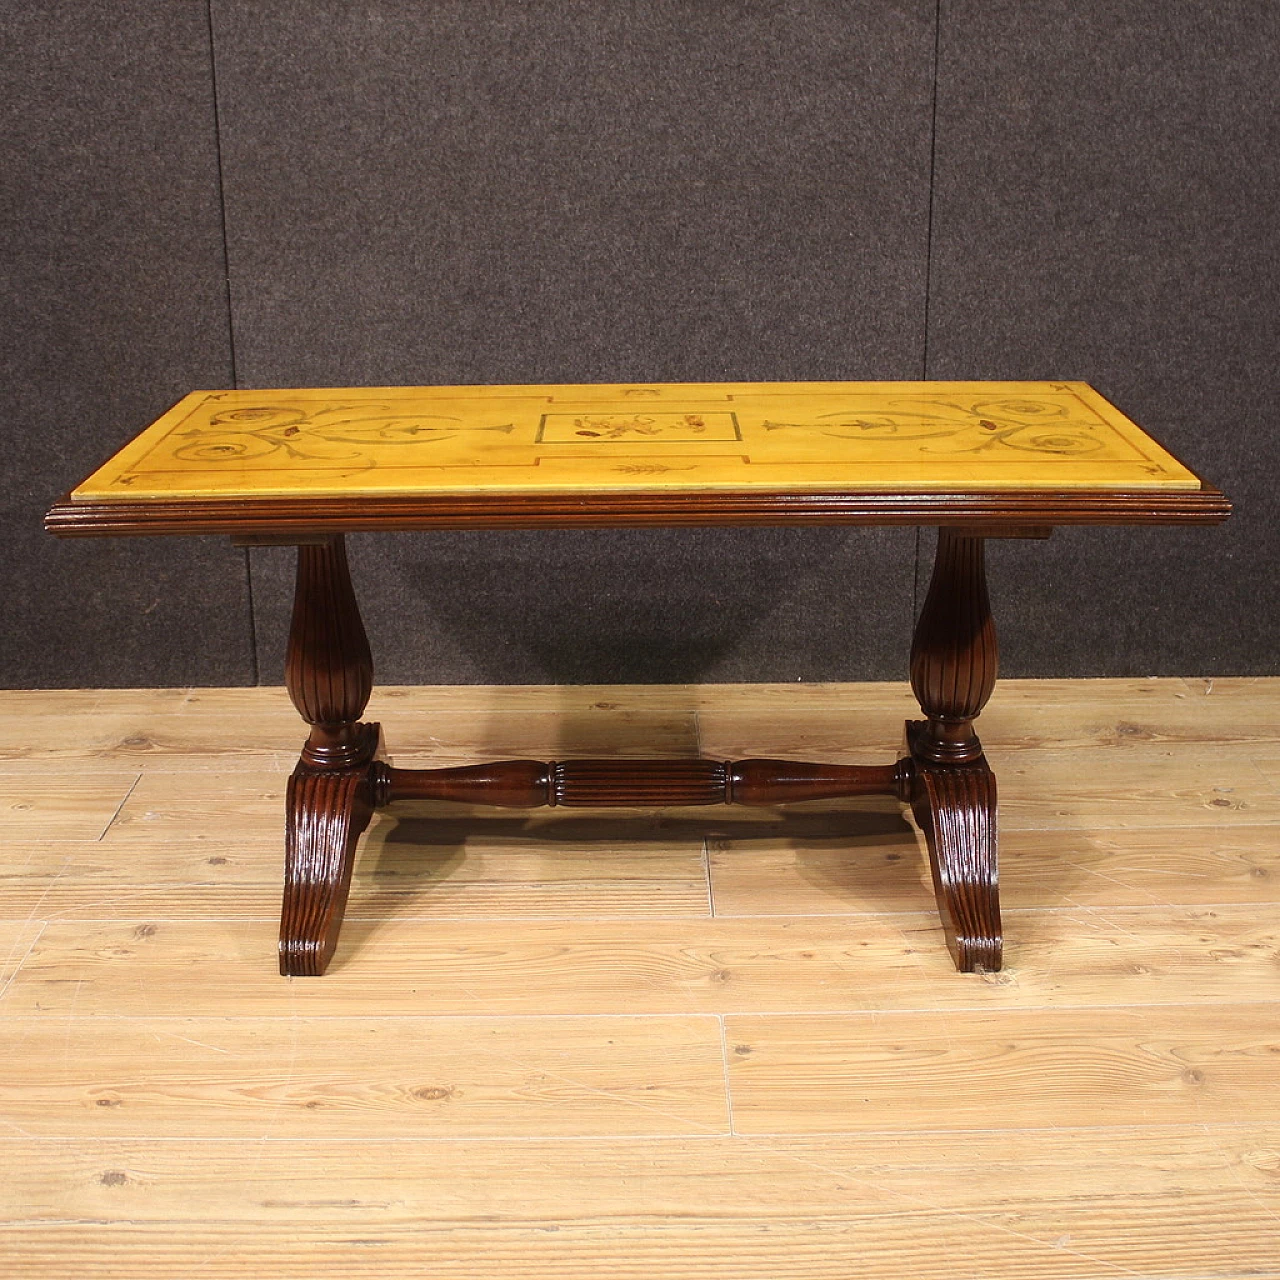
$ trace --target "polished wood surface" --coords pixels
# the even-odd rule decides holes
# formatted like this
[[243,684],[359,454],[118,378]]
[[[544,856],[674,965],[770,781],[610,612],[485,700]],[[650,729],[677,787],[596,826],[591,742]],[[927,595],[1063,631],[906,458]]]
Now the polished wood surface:
[[285,804],[285,873],[279,944],[279,968],[282,975],[323,975],[336,946],[350,887],[358,838],[368,825],[374,808],[367,776],[358,770],[317,770],[300,762],[288,781]]
[[905,493],[825,490],[774,492],[603,492],[590,495],[545,493],[494,496],[482,493],[386,496],[225,499],[72,500],[69,495],[52,504],[44,528],[59,537],[135,535],[220,534],[302,542],[320,533],[472,529],[829,525],[876,526],[963,525],[980,527],[986,537],[1032,526],[1187,525],[1218,524],[1230,517],[1231,501],[1209,484],[1196,489],[1089,490],[1066,489]]
[[997,971],[1002,967],[1003,942],[998,879],[997,789],[995,775],[982,754],[958,764],[941,766],[928,755],[930,725],[925,722],[908,722],[906,738],[907,757],[913,764],[907,784],[912,813],[925,837],[933,885],[948,947],[960,972]]
[[[986,752],[1000,763],[1007,955],[1003,972],[957,978],[942,946],[923,835],[888,797],[769,809],[604,812],[550,808],[518,813],[409,802],[375,814],[356,863],[347,926],[328,980],[282,984],[266,964],[277,926],[282,796],[302,733],[285,689],[0,692],[0,804],[6,816],[6,868],[0,883],[0,1034],[3,1038],[0,1272],[33,1280],[194,1275],[228,1278],[401,1275],[767,1277],[996,1280],[1271,1276],[1280,1199],[1276,1059],[1280,885],[1280,680],[1003,681],[978,722]],[[641,730],[663,755],[878,760],[916,704],[907,682],[867,686],[375,688],[369,715],[396,727],[397,763],[445,769],[478,758],[597,758]]]
[[884,767],[810,763],[757,758],[737,761],[616,759],[607,758],[560,761],[507,760],[482,765],[411,770],[378,765],[369,774],[378,805],[404,800],[438,800],[519,808],[717,805],[767,805],[868,795],[910,796],[910,770],[906,762]]
[[344,540],[339,537],[298,548],[295,597],[286,655],[285,681],[292,703],[311,728],[287,789],[285,812],[286,857],[279,949],[280,973],[322,975],[335,948],[347,899],[358,837],[367,826],[376,803],[368,768],[379,746],[379,725],[359,723],[372,690],[373,670],[371,654],[350,577]]
[[[1058,523],[1197,523],[1225,519],[1230,504],[1084,383],[833,383],[334,389],[192,393],[53,509],[45,522],[55,534],[225,532],[242,541],[298,542],[299,565],[286,681],[310,730],[287,797],[288,847],[279,950],[283,974],[323,974],[337,943],[358,836],[372,809],[405,797],[518,806],[769,804],[888,790],[908,804],[926,831],[936,893],[958,968],[999,967],[1002,943],[997,883],[996,786],[973,724],[995,687],[997,648],[984,574],[985,537],[1047,537]],[[341,539],[347,529],[828,522],[939,524],[935,566],[910,653],[912,686],[926,720],[907,724],[907,749],[897,765],[876,765],[833,789],[831,764],[805,761],[794,778],[762,761],[500,760],[420,775],[374,763],[379,729],[359,720],[372,685],[372,666]],[[341,773],[340,781],[310,777],[315,771]]]
[[800,383],[333,388],[192,392],[71,493],[72,499],[337,496],[382,494],[664,491],[792,491],[812,489],[945,492],[991,489],[1199,489],[1199,479],[1093,389],[1079,382]]
[[933,762],[958,764],[979,758],[982,748],[973,724],[992,694],[998,673],[998,646],[986,582],[984,539],[943,527],[939,532],[932,575],[914,634],[910,660],[911,686],[928,720],[915,742],[916,753]]
[[220,532],[239,537],[286,537],[371,529],[562,527],[807,523],[982,525],[988,531],[1060,524],[1214,523],[1231,511],[1225,499],[1086,384],[1073,382],[853,382],[302,389],[192,393],[50,510],[45,527],[59,536]]
[[285,883],[278,950],[280,972],[287,976],[323,976],[337,946],[359,837],[375,809],[405,799],[429,799],[504,807],[569,807],[765,805],[886,793],[909,805],[926,833],[936,894],[952,956],[960,972],[1000,968],[1002,946],[997,878],[996,787],[972,724],[995,687],[997,650],[983,570],[983,539],[944,528],[939,533],[935,566],[912,648],[912,687],[928,720],[906,724],[906,749],[896,765],[863,767],[775,760],[643,759],[507,760],[460,768],[405,770],[376,761],[381,726],[359,722],[372,688],[372,661],[341,535],[299,546],[294,606],[286,661],[286,683],[293,703],[311,727],[287,791]]
[[295,707],[311,729],[302,753],[303,764],[316,768],[336,768],[365,763],[371,758],[377,728],[357,723],[372,692],[373,668],[369,645],[350,578],[344,540],[334,537],[320,544],[298,547],[294,605],[286,653],[285,683]]

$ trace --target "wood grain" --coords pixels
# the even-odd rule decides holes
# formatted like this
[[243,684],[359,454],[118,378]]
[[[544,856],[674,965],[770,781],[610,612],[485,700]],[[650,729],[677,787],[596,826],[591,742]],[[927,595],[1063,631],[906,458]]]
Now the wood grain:
[[474,1019],[364,1018],[341,1022],[298,1016],[259,1018],[136,1018],[123,1027],[116,1019],[5,1016],[3,1029],[24,1047],[0,1069],[0,1117],[12,1132],[45,1137],[361,1138],[664,1135],[728,1131],[719,1023],[712,1017],[654,1018],[635,1017]]
[[1184,1007],[969,1012],[961,1024],[942,1011],[840,1015],[734,1015],[726,1018],[735,1131],[743,1134],[851,1132],[882,1129],[939,1130],[1046,1128],[1067,1125],[1280,1122],[1280,1108],[1270,1076],[1280,1058],[1280,1001],[1266,1004],[1216,1004],[1189,1017]]
[[[392,816],[376,816],[356,861],[348,918],[420,917],[599,918],[707,916],[709,895],[701,843],[697,833],[668,832],[652,813],[610,817],[607,821],[501,822],[482,815],[424,814],[407,806]],[[146,834],[135,841],[124,830],[100,842],[26,842],[0,874],[5,910],[18,917],[37,913],[44,919],[107,919],[146,912],[164,919],[275,917],[280,906],[280,814],[266,817],[262,827],[237,840],[223,829],[202,840],[157,837],[156,825],[180,822],[179,814],[168,812],[140,828]]]
[[123,853],[155,849],[158,856],[180,845],[219,847],[227,843],[228,832],[234,831],[236,844],[259,855],[273,854],[278,872],[283,841],[284,799],[288,778],[287,773],[269,773],[257,778],[233,773],[224,777],[215,770],[189,774],[152,771],[143,773],[102,836],[103,843]]
[[[1280,826],[1274,818],[1280,679],[1003,682],[977,723],[1019,824],[1002,824],[1007,966],[1001,974],[958,977],[941,949],[920,838],[895,804],[865,799],[764,810],[519,813],[407,804],[376,820],[357,859],[343,952],[322,984],[283,983],[269,971],[278,904],[284,779],[304,733],[282,689],[0,692],[0,770],[12,795],[38,781],[48,808],[10,815],[0,887],[0,1203],[0,1275],[54,1278],[473,1275],[551,1280],[705,1280],[955,1280],[1279,1277],[1280,1125],[1274,1100]],[[883,765],[914,705],[905,682],[898,685],[376,689],[368,710],[388,724],[396,763],[436,765],[507,755],[626,755],[650,741],[654,756],[763,754]],[[1127,818],[1104,793],[1113,780],[1130,802]],[[140,773],[117,821],[103,824]]]
[[[516,816],[464,807],[406,804],[375,817],[356,860],[351,916],[397,914],[537,916],[707,915],[708,897],[701,828],[692,823],[674,823],[654,811],[632,811],[600,817],[547,812]],[[38,909],[45,918],[104,918],[156,906],[164,918],[274,915],[279,911],[284,776],[267,786],[244,775],[146,773],[101,841],[24,840],[0,873],[6,910],[21,916]]]
[[[1200,1280],[1277,1280],[1266,1213],[1239,1204],[1240,1196],[1198,1198],[1190,1191],[1171,1209],[1148,1217],[1145,1204],[1135,1204],[1106,1230],[1093,1205],[1027,1221],[1030,1231],[1065,1227],[1056,1237],[1025,1238],[1022,1225],[997,1230],[951,1214],[900,1216],[890,1222],[851,1211],[821,1219],[796,1214],[776,1223],[727,1222],[712,1209],[681,1214],[677,1221],[489,1222],[481,1213],[461,1224],[434,1230],[402,1221],[380,1230],[322,1224],[231,1233],[223,1223],[103,1226],[77,1223],[57,1227],[58,1253],[50,1266],[46,1233],[22,1228],[24,1276],[63,1276],[119,1278],[118,1259],[128,1258],[131,1276],[166,1278],[192,1271],[211,1277],[311,1278],[317,1271],[365,1280],[387,1280],[415,1274],[468,1275],[478,1265],[493,1280],[597,1280],[602,1274],[627,1280],[650,1280],[655,1274],[674,1280],[846,1280],[851,1275],[896,1280],[906,1265],[919,1280],[949,1280],[960,1257],[971,1276],[1016,1276],[1023,1280],[1097,1280],[1118,1274],[1132,1274]],[[1192,1264],[1195,1272],[1169,1269]]]
[[807,490],[751,493],[595,493],[588,504],[580,494],[489,494],[221,499],[71,500],[69,493],[54,503],[44,518],[45,531],[60,537],[195,534],[287,536],[449,528],[475,529],[745,526],[979,526],[988,537],[995,529],[1033,526],[1210,525],[1223,522],[1231,515],[1231,502],[1207,483],[1199,490],[1062,489],[904,494]]
[[[620,754],[739,756],[767,753],[879,764],[898,742],[902,720],[917,710],[906,683],[836,685],[376,687],[368,714],[387,726],[396,763],[470,762],[480,757]],[[0,769],[9,772],[25,761],[94,761],[103,766],[209,771],[273,768],[288,773],[304,732],[282,687],[251,689],[52,691],[0,691]],[[1002,680],[978,723],[987,752],[1020,749],[1108,748],[1280,742],[1280,718],[1247,713],[1261,699],[1277,697],[1280,677],[1241,681],[1122,680],[1054,681]],[[33,733],[27,708],[40,707],[40,733]]]
[[[497,509],[531,494],[576,499],[585,511],[617,493],[719,495],[821,489],[889,492],[902,497],[966,487],[1004,492],[1032,489],[1199,490],[1196,475],[1090,386],[1080,382],[807,382],[617,385],[599,384],[351,388],[316,387],[190,392],[75,489],[72,501],[396,496],[406,501],[436,495],[486,500]],[[928,435],[928,453],[917,442]]]
[[[1275,746],[1280,740],[1280,725],[1268,717],[1248,713],[1248,700],[1271,697],[1280,681],[1261,682],[1250,693],[1217,695],[1191,690],[1184,681],[1110,680],[1060,682],[1070,687],[1068,697],[1052,683],[1001,679],[976,724],[987,754],[1029,749],[1063,750],[1087,747],[1097,750],[1187,746],[1198,751],[1213,743]],[[910,693],[897,685],[868,690],[857,705],[835,707],[801,693],[791,705],[741,689],[734,699],[704,700],[696,706],[701,748],[705,754],[728,757],[758,752],[843,759],[848,753],[876,752],[895,742],[901,720],[918,714]]]
[[[1221,904],[1253,905],[1259,913],[1280,905],[1280,833],[1275,826],[1002,830],[1000,880],[1006,910],[1187,906]],[[891,816],[828,813],[776,815],[753,830],[746,822],[731,830],[720,826],[708,835],[710,871],[717,916],[800,915],[917,910],[928,889],[928,872],[917,833]]]
[[1140,748],[1109,754],[1104,764],[1087,752],[1051,751],[1025,752],[997,763],[1001,791],[1000,830],[1022,830],[1144,828],[1209,826],[1222,829],[1280,823],[1280,794],[1256,771],[1247,770],[1247,749],[1216,748],[1203,754],[1174,749]]
[[[993,692],[998,670],[998,646],[985,577],[985,539],[945,527],[939,528],[932,575],[914,632],[910,656],[910,684],[927,719],[912,737],[911,751],[918,759],[953,764],[978,760],[983,750],[972,725]],[[998,964],[998,939],[989,939],[993,963]],[[989,888],[994,902],[994,882]]]
[[0,714],[0,737],[0,768],[8,773],[29,763],[38,767],[86,765],[96,771],[153,769],[225,773],[233,771],[289,771],[306,733],[294,711],[260,707],[242,717],[171,714],[119,713],[109,708],[84,715],[42,715],[38,735],[28,730],[21,738],[8,727],[21,717]]
[[45,928],[44,921],[28,920],[0,920],[0,999],[4,996],[11,981],[27,958],[31,949]]
[[1251,762],[1273,789],[1280,789],[1280,753],[1263,755],[1251,755]]
[[22,1276],[115,1275],[121,1257],[140,1276],[310,1276],[321,1260],[334,1275],[466,1274],[481,1255],[491,1276],[743,1277],[752,1280],[843,1280],[851,1274],[877,1280],[951,1280],[960,1257],[970,1274],[1055,1280],[1108,1274],[1225,1276],[1269,1275],[1277,1209],[1277,1135],[1264,1124],[1180,1130],[1164,1128],[780,1139],[615,1140],[495,1142],[264,1142],[9,1141],[0,1146],[11,1173],[0,1192],[9,1227],[0,1236],[0,1257]]
[[[529,1012],[529,991],[537,991],[538,1013],[590,1016],[621,1011],[670,1015],[754,1012],[1036,1009],[1256,1002],[1264,1019],[1269,1002],[1280,1001],[1280,922],[1247,907],[1156,910],[1148,909],[1071,910],[1012,914],[1018,940],[1005,971],[945,984],[948,963],[934,912],[856,917],[610,920],[453,921],[430,917],[349,921],[352,933],[333,964],[338,983],[294,984],[287,999],[298,1015],[352,1017],[375,1005],[383,1015],[510,1015]],[[282,988],[267,966],[250,973],[253,956],[269,945],[273,920],[170,921],[147,917],[98,923],[51,921],[10,989],[4,1008],[10,1014],[279,1016]],[[209,984],[208,972],[237,972],[235,984]]]
[[72,778],[0,773],[0,822],[11,853],[16,843],[29,839],[42,841],[73,840],[96,840],[103,835],[138,780],[138,773],[106,772],[97,774],[78,774]]

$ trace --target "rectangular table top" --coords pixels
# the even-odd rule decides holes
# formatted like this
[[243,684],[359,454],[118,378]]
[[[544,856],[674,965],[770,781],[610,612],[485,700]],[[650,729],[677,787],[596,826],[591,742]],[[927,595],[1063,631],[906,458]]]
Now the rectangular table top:
[[405,387],[193,392],[75,489],[72,499],[157,498],[384,494],[686,490],[867,490],[910,492],[1048,488],[1199,489],[1200,479],[1085,383],[880,383],[824,383]]
[[1226,518],[1226,501],[1093,389],[1081,382],[813,382],[799,383],[616,384],[231,390],[191,392],[54,507],[45,524],[56,534],[236,531],[250,534],[455,526],[812,522],[830,518],[867,524],[997,520],[1051,523],[1191,522]]

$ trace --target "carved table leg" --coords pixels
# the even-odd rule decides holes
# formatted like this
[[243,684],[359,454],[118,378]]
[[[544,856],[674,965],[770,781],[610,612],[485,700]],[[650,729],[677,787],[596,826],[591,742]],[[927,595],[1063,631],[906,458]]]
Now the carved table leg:
[[992,693],[997,674],[998,650],[985,579],[983,539],[943,527],[940,533],[931,583],[915,632],[911,658],[911,685],[928,720],[907,724],[907,752],[913,765],[910,798],[913,814],[925,833],[935,890],[949,947],[960,971],[995,970],[1001,967],[1002,937],[998,895],[996,783],[972,724]]
[[770,804],[853,795],[892,794],[909,803],[926,836],[933,878],[949,946],[961,971],[1001,967],[996,847],[996,785],[972,724],[995,686],[997,650],[984,576],[982,537],[941,528],[934,571],[912,647],[911,682],[927,720],[908,723],[906,756],[895,766],[866,767],[773,760],[511,760],[476,766],[398,771],[378,762],[379,726],[359,722],[372,689],[372,663],[340,535],[299,547],[297,581],[286,668],[286,686],[311,730],[288,786],[285,888],[280,931],[280,969],[286,975],[322,975],[331,959],[343,918],[357,843],[375,808],[402,799],[430,799],[524,807],[636,804]]
[[321,976],[335,949],[346,905],[358,837],[368,824],[372,811],[367,780],[361,772],[313,771],[300,764],[288,781],[286,809],[286,872],[279,947],[281,973],[287,976]]
[[312,728],[288,785],[286,809],[286,866],[279,948],[281,974],[317,976],[324,972],[335,947],[347,899],[357,839],[368,823],[374,806],[369,769],[378,747],[378,725],[358,723],[372,689],[372,660],[351,582],[342,536],[299,548],[295,597],[286,664],[286,683],[292,702]]

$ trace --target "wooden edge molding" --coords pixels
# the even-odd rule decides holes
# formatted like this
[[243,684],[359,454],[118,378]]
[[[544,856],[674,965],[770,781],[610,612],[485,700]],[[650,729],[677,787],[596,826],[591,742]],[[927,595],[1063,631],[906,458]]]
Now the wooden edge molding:
[[1039,528],[1072,525],[1217,524],[1231,515],[1231,502],[1218,490],[1206,485],[1198,490],[1125,490],[991,491],[964,493],[680,492],[654,493],[369,495],[356,497],[269,497],[249,499],[97,500],[74,501],[66,494],[47,512],[44,529],[57,536],[216,534],[285,540],[301,536],[360,531],[406,531],[441,528],[471,529],[815,524],[975,526],[987,537],[1000,527]]

